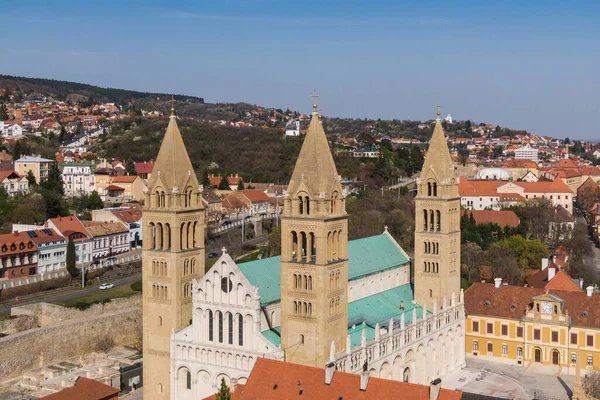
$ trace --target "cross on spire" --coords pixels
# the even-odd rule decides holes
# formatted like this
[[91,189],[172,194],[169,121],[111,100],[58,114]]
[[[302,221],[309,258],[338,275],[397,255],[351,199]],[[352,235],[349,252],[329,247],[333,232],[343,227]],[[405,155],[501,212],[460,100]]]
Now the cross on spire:
[[312,96],[314,100],[313,107],[313,113],[317,113],[317,110],[318,106],[316,102],[316,100],[319,96],[316,91],[316,88],[313,92]]
[[172,94],[171,105],[172,103],[171,112],[171,116],[175,116],[175,110],[174,105],[175,99],[174,101],[174,97]]
[[438,101],[437,108],[437,120],[440,120],[441,115],[440,110],[441,106]]

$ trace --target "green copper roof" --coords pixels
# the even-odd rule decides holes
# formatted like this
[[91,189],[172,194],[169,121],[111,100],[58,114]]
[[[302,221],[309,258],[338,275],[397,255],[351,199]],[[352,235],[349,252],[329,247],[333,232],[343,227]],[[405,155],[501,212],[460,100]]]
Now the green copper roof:
[[[413,302],[413,289],[412,284],[405,284],[371,296],[349,303],[348,308],[348,334],[350,337],[352,347],[359,346],[361,342],[362,331],[365,330],[366,340],[369,341],[375,339],[375,327],[378,322],[382,326],[388,326],[390,318],[394,318],[395,326],[398,330],[401,315],[400,302],[404,301],[404,310],[405,324],[412,324],[412,317],[413,309],[416,309],[417,318],[421,319],[423,315],[423,308]],[[280,337],[274,332],[270,330],[262,331],[263,336],[276,346],[280,346]],[[275,330],[279,333],[281,328],[276,326]]]
[[[348,245],[349,267],[349,280],[352,280],[406,264],[410,261],[404,252],[386,233],[375,236],[349,241]],[[262,305],[280,301],[280,256],[237,264],[251,284],[258,287]]]

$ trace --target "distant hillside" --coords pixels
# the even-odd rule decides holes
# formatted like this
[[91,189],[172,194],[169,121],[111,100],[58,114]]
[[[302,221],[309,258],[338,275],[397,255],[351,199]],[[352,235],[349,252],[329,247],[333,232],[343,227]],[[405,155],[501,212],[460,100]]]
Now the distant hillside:
[[[10,90],[14,94],[28,95],[35,94],[39,94],[53,97],[60,100],[65,100],[105,102],[111,102],[126,105],[131,105],[136,104],[141,101],[168,101],[172,96],[164,93],[154,93],[112,88],[106,88],[80,83],[50,79],[34,78],[5,75],[0,75],[0,88],[5,88]],[[175,100],[182,102],[191,102],[199,104],[204,104],[204,98],[194,96],[175,95]]]

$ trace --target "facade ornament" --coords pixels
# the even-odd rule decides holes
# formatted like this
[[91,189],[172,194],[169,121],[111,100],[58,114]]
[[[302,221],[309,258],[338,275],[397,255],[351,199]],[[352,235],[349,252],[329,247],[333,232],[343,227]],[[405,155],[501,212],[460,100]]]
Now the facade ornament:
[[416,324],[417,322],[417,317],[416,308],[417,307],[413,308],[412,313],[412,324]]
[[203,193],[204,189],[204,185],[202,184],[201,183],[198,187],[198,191],[199,193]]
[[427,319],[427,308],[425,303],[422,307],[422,318],[423,320]]
[[324,192],[320,192],[320,197],[321,199],[325,199],[326,197],[326,193]]
[[451,298],[451,306],[454,307],[456,302],[455,294],[453,291]]
[[179,193],[179,190],[177,186],[173,186],[172,191],[173,194],[175,194]]
[[157,172],[158,177],[159,176],[161,175],[161,171],[159,169]]
[[191,172],[192,171],[188,170],[188,176],[191,176]]
[[445,177],[442,181],[443,186],[444,185],[447,185],[448,183],[448,179],[446,178]]
[[420,177],[417,177],[415,181],[417,185],[419,185],[421,181]]
[[384,225],[384,233],[387,233],[388,231],[388,226],[386,225]]
[[391,333],[393,332],[394,325],[394,321],[393,318],[390,318],[388,329],[388,332]]
[[144,184],[143,191],[145,193],[147,193],[149,190],[147,186],[145,185]]
[[459,301],[460,303],[464,303],[464,291],[462,287],[460,291]]
[[224,255],[228,252],[227,251],[226,247],[223,246],[221,250],[223,255]]
[[400,319],[400,328],[402,331],[405,327],[405,315],[406,314],[402,313]]
[[380,328],[379,323],[376,323],[375,330],[375,340],[378,341],[380,337]]
[[447,307],[447,300],[445,296],[443,298],[443,303],[442,308],[444,311]]
[[349,192],[347,188],[343,188],[342,190],[342,194],[344,198],[348,196]]
[[343,176],[339,175],[337,177],[339,181],[342,181],[342,177]]
[[301,180],[304,180],[305,176],[304,177],[304,173],[301,173]]

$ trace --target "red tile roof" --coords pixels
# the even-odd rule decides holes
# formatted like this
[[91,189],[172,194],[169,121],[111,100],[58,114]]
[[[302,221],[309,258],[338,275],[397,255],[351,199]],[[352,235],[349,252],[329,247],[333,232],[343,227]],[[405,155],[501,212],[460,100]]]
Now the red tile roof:
[[134,163],[136,172],[138,175],[143,174],[151,174],[154,167],[155,162],[136,162],[135,165]]
[[136,209],[132,208],[133,209],[125,210],[120,210],[112,211],[113,215],[114,215],[120,220],[125,223],[131,223],[140,221],[142,217],[142,213],[140,209]]
[[104,189],[107,191],[125,191],[125,189],[115,185],[110,185]]
[[[236,390],[232,395],[232,400],[252,400],[259,399],[263,400],[300,399],[322,400],[341,399],[347,400],[372,399],[383,399],[396,398],[396,394],[402,393],[402,398],[420,400],[418,399],[429,400],[429,386],[370,377],[365,391],[360,391],[360,375],[335,371],[330,384],[325,384],[325,369],[262,358],[258,358],[251,372],[247,382],[240,390]],[[441,389],[438,398],[440,400],[460,400],[463,392],[448,389]],[[214,395],[205,399],[214,399]]]
[[40,400],[100,400],[117,399],[118,397],[119,389],[113,387],[94,380],[82,377],[80,377],[75,381],[75,385],[69,388],[64,389],[59,392],[40,398]]
[[4,170],[6,171],[0,171],[0,182],[7,178],[12,179],[20,179],[21,177],[17,172],[8,170]]
[[[508,210],[497,211],[487,210],[474,210],[470,211],[466,211],[470,214],[472,214],[477,224],[495,223],[500,225],[502,227],[509,226],[514,228],[518,226],[520,222],[520,220],[516,214],[512,211]],[[465,210],[461,210],[461,216],[465,215]]]
[[[85,236],[85,238],[91,238],[91,236],[84,226],[78,218],[73,216],[67,217],[60,217],[49,219],[48,221],[52,222],[59,232],[66,237],[67,237],[74,233],[79,233]],[[80,239],[74,239],[76,241]]]
[[548,293],[558,297],[564,301],[562,310],[569,311],[572,326],[585,326],[597,328],[600,324],[600,294],[594,293],[589,298],[586,292],[576,291],[556,290],[518,286],[502,285],[497,289],[493,283],[482,283],[476,282],[468,288],[465,294],[465,309],[468,314],[473,315],[489,316],[516,319],[520,319],[523,315],[525,310],[531,308],[533,297]]
[[260,190],[255,189],[252,189],[248,190],[242,190],[241,193],[251,202],[260,202],[264,201],[268,202],[270,199],[268,195],[262,191]]
[[[22,231],[24,232],[17,232],[5,234],[0,234],[0,256],[5,256],[29,252],[37,251],[38,249],[37,245],[27,233],[28,232]],[[25,246],[21,249],[21,245]],[[6,251],[2,251],[2,249],[6,249]]]
[[522,160],[512,159],[514,160],[509,160],[503,164],[503,168],[537,168],[537,164],[533,161],[529,160]]
[[122,223],[110,222],[84,221],[83,224],[86,228],[89,233],[95,237],[105,236],[110,235],[124,233],[128,232],[128,228],[125,228]]
[[139,177],[136,175],[123,175],[121,176],[117,176],[113,179],[111,183],[133,183]]
[[562,271],[558,271],[554,277],[546,284],[545,289],[549,289],[567,291],[571,291],[584,292],[573,280],[566,272]]
[[54,229],[46,228],[42,230],[37,230],[33,231],[37,236],[31,239],[37,244],[45,243],[55,241],[65,241],[65,237],[60,236]]

